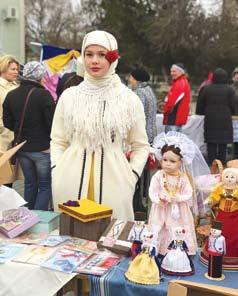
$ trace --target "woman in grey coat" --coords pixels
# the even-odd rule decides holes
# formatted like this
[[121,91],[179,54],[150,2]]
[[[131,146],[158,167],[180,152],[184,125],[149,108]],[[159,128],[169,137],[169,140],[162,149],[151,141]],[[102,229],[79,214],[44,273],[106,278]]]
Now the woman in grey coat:
[[156,118],[157,104],[155,95],[153,91],[149,85],[148,82],[150,78],[149,74],[142,68],[136,68],[131,72],[128,80],[130,85],[135,93],[136,93],[142,102],[144,109],[146,120],[146,130],[148,138],[149,143],[152,144],[154,138],[157,134],[156,123]]

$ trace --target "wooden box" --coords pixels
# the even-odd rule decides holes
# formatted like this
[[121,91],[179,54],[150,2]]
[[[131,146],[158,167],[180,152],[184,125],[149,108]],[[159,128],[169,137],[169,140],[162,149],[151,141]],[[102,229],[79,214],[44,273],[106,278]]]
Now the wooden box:
[[167,296],[221,296],[225,295],[230,296],[238,296],[238,292],[237,289],[228,288],[214,285],[204,284],[201,283],[182,280],[174,280],[169,282]]
[[[98,248],[106,248],[112,251],[117,254],[125,255],[126,256],[130,256],[131,251],[132,241],[128,240],[129,235],[132,228],[134,224],[134,222],[128,222],[115,219],[112,219],[111,223],[108,226],[105,231],[100,238],[98,244],[97,243]],[[121,225],[120,233],[114,244],[111,246],[105,245],[105,240],[109,233],[114,231],[114,227],[116,230],[117,226]]]
[[65,206],[63,204],[59,204],[59,208],[62,213],[60,216],[60,235],[69,235],[85,239],[94,241],[98,241],[102,234],[110,223],[111,221],[112,209],[106,206],[98,204],[92,201],[85,199],[79,201],[79,207],[75,207]]
[[89,222],[82,222],[66,214],[62,213],[60,216],[60,235],[70,235],[76,237],[93,241],[98,241],[102,234],[110,223],[111,222],[111,218],[110,217],[96,220]]

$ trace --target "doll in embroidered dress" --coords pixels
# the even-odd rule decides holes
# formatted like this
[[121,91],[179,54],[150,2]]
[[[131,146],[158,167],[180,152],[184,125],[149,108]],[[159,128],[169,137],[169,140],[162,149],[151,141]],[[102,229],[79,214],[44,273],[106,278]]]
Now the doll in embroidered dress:
[[146,225],[145,225],[144,221],[135,221],[135,222],[129,234],[129,240],[133,241],[131,249],[131,256],[132,260],[140,253],[142,249],[142,245],[145,234],[147,231]]
[[174,275],[185,276],[194,274],[194,266],[192,261],[189,255],[188,254],[188,248],[186,243],[184,240],[185,230],[181,227],[178,227],[174,228],[174,240],[170,243],[168,247],[168,251],[164,258],[162,260],[161,266],[161,270],[162,272],[170,275]]
[[222,222],[222,233],[226,240],[226,257],[231,257],[236,258],[236,262],[238,263],[238,234],[237,230],[238,226],[238,168],[226,168],[222,173],[222,182],[217,185],[210,195],[207,200],[208,204],[214,208],[214,206],[217,207],[217,212],[215,215],[217,220]]
[[142,250],[135,258],[130,264],[128,270],[125,274],[126,278],[131,281],[136,283],[149,285],[158,284],[160,283],[160,273],[158,265],[156,259],[157,251],[156,244],[154,240],[154,236],[152,232],[148,230],[145,234],[143,239]]
[[155,138],[153,146],[155,149],[156,157],[160,160],[162,169],[160,170],[152,177],[149,189],[149,194],[152,204],[149,216],[149,224],[158,241],[158,246],[159,254],[164,255],[167,253],[167,247],[173,239],[173,233],[172,229],[177,226],[182,227],[185,231],[185,239],[190,255],[195,255],[197,248],[197,244],[194,225],[194,219],[192,210],[195,216],[198,212],[195,191],[193,187],[192,177],[201,174],[206,174],[209,169],[201,153],[196,145],[185,135],[177,132],[168,132],[167,134],[163,133],[159,135]]

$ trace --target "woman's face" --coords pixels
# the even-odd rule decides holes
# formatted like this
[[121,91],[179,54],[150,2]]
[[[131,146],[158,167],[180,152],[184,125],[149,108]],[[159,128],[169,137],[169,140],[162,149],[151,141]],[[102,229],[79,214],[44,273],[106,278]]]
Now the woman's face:
[[181,160],[180,156],[171,151],[168,151],[163,154],[162,159],[161,165],[163,170],[167,173],[170,174],[176,174],[179,170],[181,164]]
[[16,80],[18,75],[19,70],[19,66],[15,63],[13,62],[11,63],[10,63],[6,71],[1,74],[1,77],[5,79],[10,82],[12,82]]
[[101,46],[97,45],[89,45],[85,50],[85,57],[84,55],[85,65],[86,70],[92,77],[96,78],[100,78],[106,75],[109,69],[110,65],[108,61],[105,56],[106,56],[108,50],[105,48]]

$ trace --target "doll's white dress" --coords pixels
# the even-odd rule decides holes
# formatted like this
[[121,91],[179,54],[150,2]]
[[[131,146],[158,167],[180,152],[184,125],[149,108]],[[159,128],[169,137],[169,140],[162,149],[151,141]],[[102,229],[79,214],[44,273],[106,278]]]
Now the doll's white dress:
[[194,274],[194,266],[191,259],[187,253],[188,249],[186,243],[182,240],[173,240],[170,244],[168,248],[168,252],[163,259],[161,265],[161,271],[167,274],[176,275],[182,275],[180,276],[190,275]]

